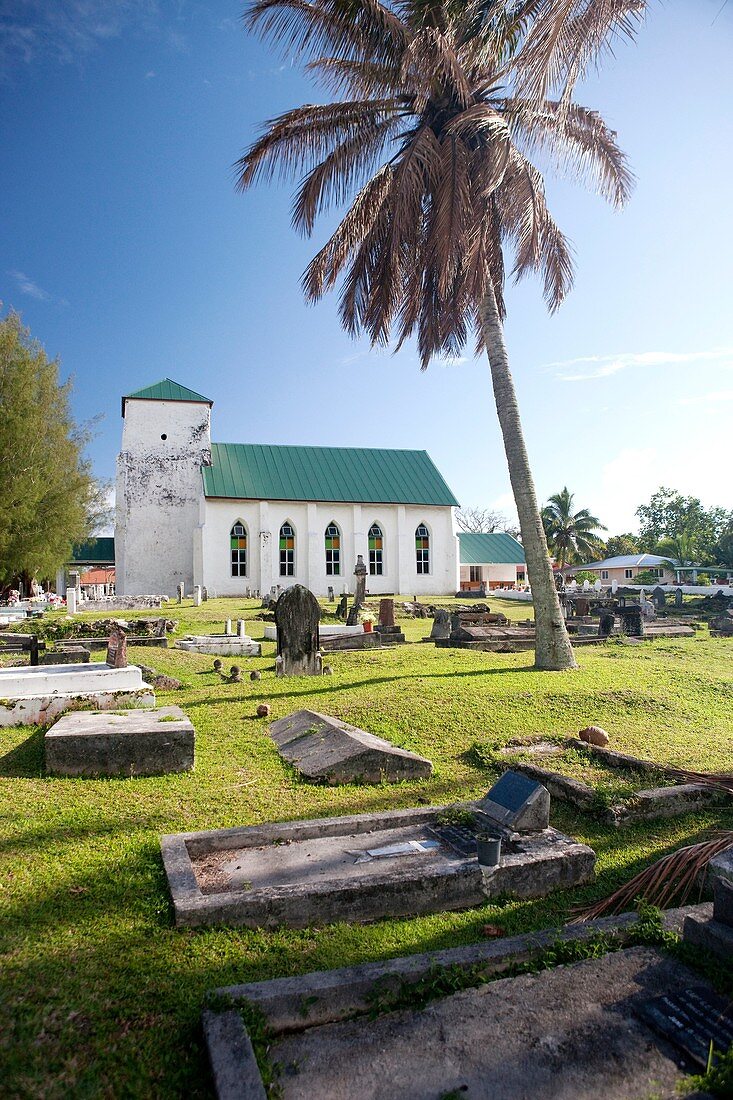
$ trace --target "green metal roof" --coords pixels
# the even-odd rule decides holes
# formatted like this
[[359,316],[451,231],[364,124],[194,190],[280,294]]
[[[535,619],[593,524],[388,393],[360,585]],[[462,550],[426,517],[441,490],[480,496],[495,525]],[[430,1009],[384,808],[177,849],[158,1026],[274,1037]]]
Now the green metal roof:
[[108,536],[104,536],[88,540],[75,546],[72,553],[71,564],[79,565],[84,564],[115,564],[115,558],[114,537]]
[[456,507],[458,503],[426,451],[246,444],[212,444],[212,465],[202,467],[205,496],[209,497],[267,500],[345,502],[354,503],[405,503]]
[[125,402],[130,399],[143,400],[163,400],[185,402],[204,403],[210,406],[214,403],[209,399],[184,386],[172,380],[166,378],[154,384],[129,394],[122,397],[122,415],[125,416]]
[[499,564],[525,564],[525,555],[522,545],[512,536],[503,532],[487,533],[459,532],[460,563],[464,565]]

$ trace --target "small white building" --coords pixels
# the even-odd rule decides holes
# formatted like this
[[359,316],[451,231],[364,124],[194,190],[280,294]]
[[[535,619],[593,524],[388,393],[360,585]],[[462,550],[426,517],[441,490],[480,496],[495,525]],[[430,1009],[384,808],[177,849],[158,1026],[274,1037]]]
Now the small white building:
[[524,549],[518,540],[506,532],[460,532],[458,536],[460,551],[460,590],[466,592],[488,590],[499,587],[524,586],[527,574]]
[[360,553],[368,567],[367,588],[369,593],[448,594],[458,590],[459,556],[453,510],[457,501],[426,451],[212,443],[210,434],[211,400],[168,379],[122,398],[123,436],[117,467],[115,546],[117,594],[175,594],[180,582],[188,593],[194,584],[203,585],[212,596],[243,596],[248,590],[263,593],[276,585],[303,584],[320,596],[332,587],[337,594],[353,586],[353,568]]

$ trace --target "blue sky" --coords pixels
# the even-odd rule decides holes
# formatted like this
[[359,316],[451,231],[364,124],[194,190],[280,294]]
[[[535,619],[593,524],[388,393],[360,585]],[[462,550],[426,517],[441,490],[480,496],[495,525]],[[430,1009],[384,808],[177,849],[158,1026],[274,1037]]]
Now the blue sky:
[[[295,235],[289,225],[290,188],[261,186],[243,196],[234,192],[232,164],[266,119],[296,104],[324,100],[293,66],[241,29],[241,2],[175,0],[0,0],[0,301],[21,311],[25,322],[75,382],[73,405],[80,421],[103,415],[90,454],[99,477],[112,477],[121,432],[120,395],[168,376],[212,397],[215,440],[427,448],[463,504],[512,508],[486,362],[472,358],[420,372],[413,348],[393,357],[352,341],[340,330],[333,296],[314,308],[303,303],[298,277],[329,227],[323,222],[310,242]],[[557,315],[547,316],[536,281],[509,290],[507,337],[539,494],[543,499],[565,485],[614,532],[635,527],[634,510],[662,483],[732,509],[730,426],[733,412],[732,260],[733,96],[733,0],[655,0],[635,46],[624,46],[582,90],[581,101],[601,110],[618,133],[639,182],[627,209],[614,213],[598,198],[560,180],[549,184],[550,206],[575,245],[576,287]]]

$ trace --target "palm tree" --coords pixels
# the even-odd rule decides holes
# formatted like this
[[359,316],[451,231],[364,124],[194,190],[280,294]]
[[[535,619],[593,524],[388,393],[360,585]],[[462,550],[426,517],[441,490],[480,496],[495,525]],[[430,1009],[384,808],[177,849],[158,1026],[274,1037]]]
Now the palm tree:
[[595,556],[600,550],[600,537],[598,532],[607,530],[586,508],[573,513],[574,496],[565,486],[561,492],[551,496],[541,512],[541,516],[549,548],[557,559],[561,571],[569,563],[581,562]]
[[632,34],[642,0],[255,0],[246,16],[249,26],[279,43],[286,52],[310,55],[308,70],[340,98],[325,105],[304,105],[273,119],[237,164],[239,188],[245,189],[260,179],[303,174],[292,208],[294,228],[311,235],[317,215],[355,195],[349,210],[302,276],[305,295],[314,302],[341,279],[340,317],[349,334],[367,333],[375,344],[387,344],[394,332],[397,348],[414,333],[424,370],[433,356],[458,354],[473,330],[478,350],[486,350],[534,598],[537,668],[572,669],[575,661],[558,602],[503,336],[505,249],[512,253],[515,277],[538,271],[549,308],[555,310],[572,286],[570,246],[547,210],[542,176],[532,159],[537,154],[591,185],[617,207],[626,200],[632,180],[616,139],[598,114],[572,102],[573,83],[615,34]]

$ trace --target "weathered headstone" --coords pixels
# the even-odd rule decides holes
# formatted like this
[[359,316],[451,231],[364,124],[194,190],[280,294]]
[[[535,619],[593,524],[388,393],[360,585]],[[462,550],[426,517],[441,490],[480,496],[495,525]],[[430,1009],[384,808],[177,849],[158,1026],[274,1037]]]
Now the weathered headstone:
[[185,591],[185,586],[183,582],[180,582],[177,587],[177,601],[180,605],[184,597]]
[[388,598],[380,599],[379,610],[379,625],[383,627],[395,627],[394,599]]
[[328,586],[328,600],[330,603],[334,602],[334,590],[333,586]]
[[677,588],[675,591],[675,608],[680,609],[683,607],[683,594],[681,588]]
[[200,585],[194,585],[194,606],[200,606],[202,602],[202,589]]
[[277,745],[281,756],[293,765],[307,780],[324,781],[332,785],[353,782],[377,783],[383,781],[394,782],[403,780],[429,777],[433,771],[430,761],[406,750],[395,747],[388,741],[329,716],[308,710],[300,710],[270,725],[270,733]]
[[77,589],[74,587],[68,587],[66,593],[67,614],[72,615],[76,614],[77,608]]
[[616,613],[620,619],[622,632],[631,637],[644,637],[644,623],[641,606],[637,604],[627,604],[617,608]]
[[665,608],[666,600],[666,595],[663,588],[661,586],[657,586],[652,590],[651,598],[657,610],[661,610]]
[[232,620],[228,618],[225,622],[224,630],[224,634],[228,636],[232,634]]
[[517,772],[507,771],[477,804],[478,809],[495,824],[517,833],[531,833],[540,832],[549,827],[550,795],[543,785]]
[[451,634],[451,613],[445,609],[437,609],[435,614],[430,636],[431,640],[440,639],[449,639]]
[[56,775],[79,776],[110,775],[135,776],[181,772],[193,769],[195,733],[190,720],[177,706],[155,709],[135,709],[114,714],[103,712],[76,713],[64,715],[49,729],[44,738],[47,773]]
[[208,590],[206,586],[202,587],[202,602],[207,602],[208,600]]
[[280,660],[277,674],[283,676],[297,676],[320,675],[322,670],[321,655],[319,651],[319,631],[320,609],[316,597],[304,586],[296,584],[282,594],[275,607],[275,618],[277,629],[277,650]]
[[341,620],[345,620],[348,614],[348,597],[345,592],[341,597],[336,612],[336,617]]
[[111,667],[116,668],[122,668],[127,667],[128,663],[127,656],[127,640],[125,630],[120,626],[113,626],[108,639],[106,659],[106,664]]
[[246,632],[246,621],[240,618],[237,622],[237,637],[242,638],[247,637]]
[[599,618],[599,623],[598,634],[602,637],[608,637],[613,631],[615,620],[615,615],[613,611],[607,610],[601,610]]

